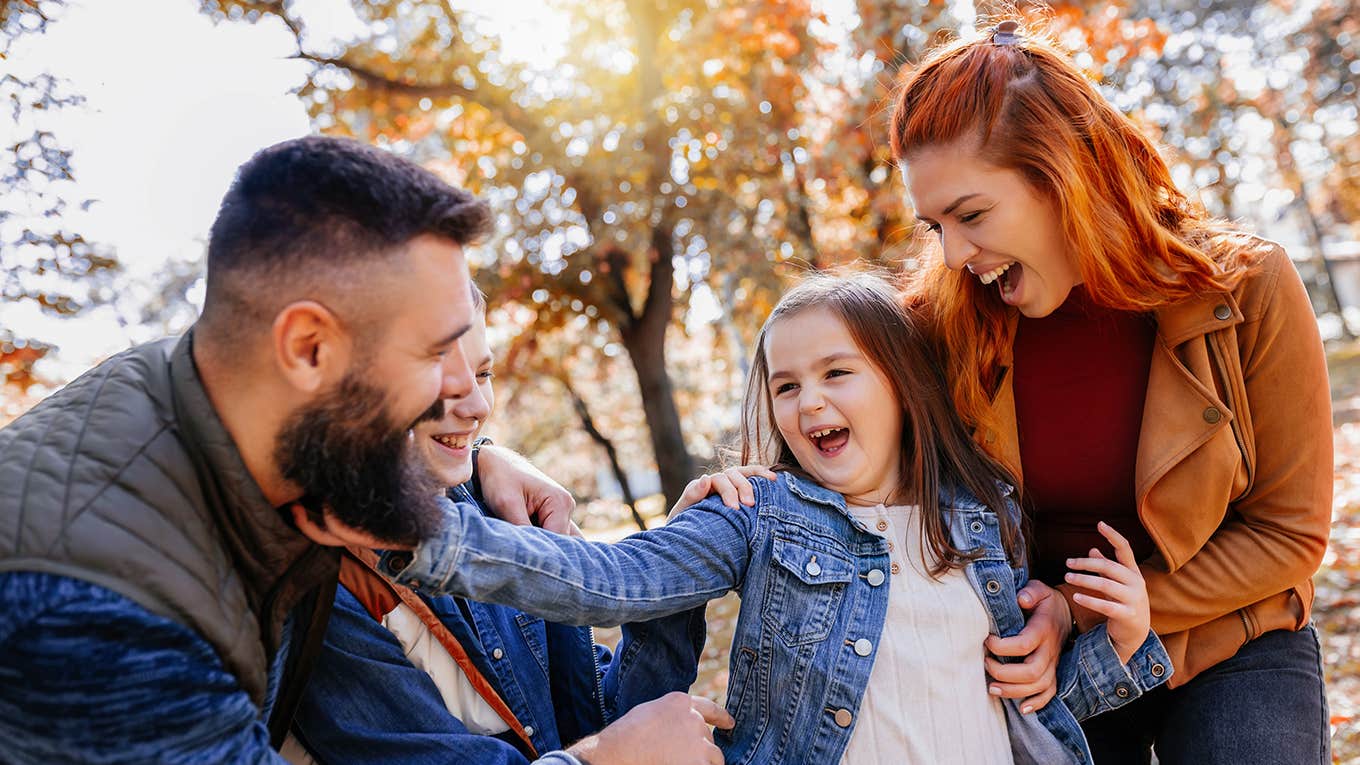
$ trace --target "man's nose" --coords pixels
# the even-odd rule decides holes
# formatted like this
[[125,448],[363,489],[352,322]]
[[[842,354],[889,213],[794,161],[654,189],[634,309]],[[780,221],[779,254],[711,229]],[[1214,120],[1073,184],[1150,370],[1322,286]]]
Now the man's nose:
[[460,343],[456,343],[452,349],[446,354],[442,364],[441,377],[440,398],[447,399],[458,399],[469,395],[471,391],[476,389],[474,373],[463,351]]

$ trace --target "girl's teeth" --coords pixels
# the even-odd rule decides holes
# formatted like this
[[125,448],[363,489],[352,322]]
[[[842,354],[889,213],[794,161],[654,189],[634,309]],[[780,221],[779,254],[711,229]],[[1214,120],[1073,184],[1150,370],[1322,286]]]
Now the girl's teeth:
[[985,285],[989,285],[995,281],[1007,270],[1011,267],[1012,263],[1007,263],[989,272],[983,274],[978,277],[981,282]]

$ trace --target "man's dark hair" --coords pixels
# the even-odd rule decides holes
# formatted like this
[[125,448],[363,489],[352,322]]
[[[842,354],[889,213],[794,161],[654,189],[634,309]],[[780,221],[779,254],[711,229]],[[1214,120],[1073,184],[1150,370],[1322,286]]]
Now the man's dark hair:
[[251,325],[269,321],[287,302],[307,298],[323,300],[349,294],[366,281],[355,272],[384,262],[415,237],[429,233],[462,245],[476,241],[493,227],[489,206],[469,193],[451,186],[426,169],[384,150],[347,139],[313,135],[283,142],[262,150],[240,167],[210,231],[204,323],[231,336]]

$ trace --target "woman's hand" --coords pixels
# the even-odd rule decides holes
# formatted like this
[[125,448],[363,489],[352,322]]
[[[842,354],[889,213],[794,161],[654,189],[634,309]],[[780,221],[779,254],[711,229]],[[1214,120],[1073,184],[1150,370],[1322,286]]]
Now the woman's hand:
[[[1095,548],[1090,549],[1089,557],[1067,559],[1067,566],[1073,570],[1065,575],[1065,581],[1084,590],[1072,596],[1076,604],[1105,616],[1108,635],[1122,663],[1127,663],[1148,637],[1150,626],[1150,610],[1146,586],[1129,543],[1126,538],[1107,524],[1100,522],[1097,529],[1113,546],[1116,558],[1112,561]],[[1076,571],[1092,572],[1085,575]]]
[[[984,645],[990,655],[985,658],[986,671],[993,681],[989,686],[990,694],[1003,697],[1023,699],[1020,705],[1021,712],[1027,714],[1043,707],[1056,695],[1058,658],[1070,632],[1071,616],[1066,602],[1061,594],[1039,581],[1031,580],[1017,594],[1017,600],[1022,609],[1030,613],[1025,626],[1019,634],[1008,638],[989,636]],[[1021,662],[1005,663],[992,657],[1025,657]]]
[[749,481],[749,477],[758,475],[771,480],[776,480],[776,474],[766,467],[758,465],[748,465],[732,468],[716,473],[703,475],[688,484],[677,502],[668,513],[667,521],[678,513],[713,494],[719,495],[726,506],[734,509],[741,505],[751,506],[755,504],[754,490]]

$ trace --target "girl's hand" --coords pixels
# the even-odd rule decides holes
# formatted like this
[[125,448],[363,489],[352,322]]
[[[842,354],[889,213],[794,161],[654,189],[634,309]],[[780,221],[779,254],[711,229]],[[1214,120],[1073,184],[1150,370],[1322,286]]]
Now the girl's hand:
[[718,494],[726,506],[734,509],[741,505],[751,506],[755,504],[754,491],[748,479],[752,476],[758,475],[771,480],[776,480],[776,474],[766,467],[758,465],[748,465],[728,469],[718,473],[703,475],[689,483],[673,508],[668,512],[668,520],[681,511],[699,502],[712,494]]
[[[1105,557],[1099,550],[1092,548],[1088,557],[1068,559],[1067,564],[1073,571],[1066,574],[1066,581],[1084,590],[1073,595],[1073,600],[1085,608],[1105,616],[1108,634],[1121,662],[1127,663],[1147,638],[1150,627],[1150,612],[1146,586],[1128,541],[1108,524],[1100,522],[1097,529],[1112,545],[1115,552],[1115,561]],[[1076,571],[1092,572],[1085,575]]]

